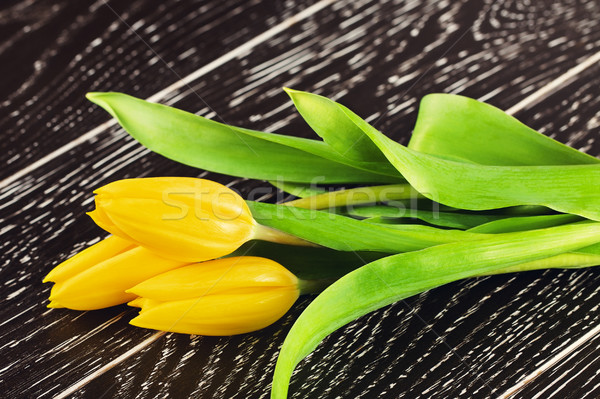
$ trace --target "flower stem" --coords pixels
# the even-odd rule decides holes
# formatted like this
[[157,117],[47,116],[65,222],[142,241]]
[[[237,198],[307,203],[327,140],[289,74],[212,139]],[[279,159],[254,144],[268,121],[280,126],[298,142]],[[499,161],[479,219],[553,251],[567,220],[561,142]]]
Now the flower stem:
[[384,201],[414,199],[425,198],[415,190],[408,184],[395,184],[389,185],[361,187],[329,192],[299,199],[287,202],[284,205],[308,209],[325,209],[343,206],[369,204]]
[[320,245],[313,243],[276,229],[262,225],[257,223],[254,232],[252,239],[274,242],[275,243],[299,246],[303,246],[320,247]]

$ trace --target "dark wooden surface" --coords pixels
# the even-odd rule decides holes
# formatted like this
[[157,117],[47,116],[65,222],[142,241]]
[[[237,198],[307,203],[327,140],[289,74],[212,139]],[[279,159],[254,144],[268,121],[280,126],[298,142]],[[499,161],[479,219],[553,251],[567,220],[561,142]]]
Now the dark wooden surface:
[[[421,96],[431,92],[461,93],[507,109],[600,51],[600,6],[595,0],[531,1],[280,1],[148,1],[30,0],[1,2],[0,7],[0,191],[0,397],[54,397],[85,381],[70,397],[267,398],[277,352],[292,323],[311,299],[303,298],[281,321],[262,331],[241,336],[221,338],[166,334],[105,371],[106,365],[156,333],[127,325],[136,312],[124,306],[89,313],[45,308],[50,287],[40,281],[52,267],[105,235],[85,214],[91,207],[91,190],[119,178],[167,175],[203,176],[226,183],[243,193],[268,184],[198,171],[148,152],[115,126],[100,127],[108,116],[83,98],[87,91],[121,91],[147,98],[203,67],[202,75],[160,97],[160,101],[233,124],[312,138],[280,87],[285,86],[316,92],[339,100],[396,140],[407,142]],[[299,368],[291,383],[292,398],[495,398],[555,358],[557,354],[600,323],[599,273],[595,269],[571,271],[554,270],[474,279],[447,285],[365,316],[330,336]],[[519,119],[542,132],[598,157],[600,153],[600,66],[592,65],[516,113]],[[600,398],[599,356],[600,338],[593,337],[517,393],[518,398]]]

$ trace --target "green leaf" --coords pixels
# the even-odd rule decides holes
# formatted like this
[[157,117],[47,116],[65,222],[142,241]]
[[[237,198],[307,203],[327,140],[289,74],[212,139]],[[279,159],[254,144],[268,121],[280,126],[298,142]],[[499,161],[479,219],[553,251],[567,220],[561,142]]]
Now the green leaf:
[[281,179],[290,181],[311,183],[318,177],[323,177],[317,182],[332,183],[363,182],[394,182],[402,179],[395,170],[390,177],[348,166],[349,161],[339,155],[323,142],[288,136],[260,132],[226,125],[186,112],[159,104],[152,103],[120,93],[88,93],[87,98],[105,109],[116,119],[127,132],[149,149],[176,161],[192,166],[224,174],[257,179],[276,180]]
[[546,228],[579,221],[583,220],[582,218],[576,215],[566,214],[558,214],[554,215],[541,215],[533,216],[511,217],[486,223],[467,230],[474,233],[491,234],[504,233],[528,230],[532,230]]
[[573,252],[577,253],[590,254],[600,255],[600,243],[579,249]]
[[[501,214],[490,214],[457,212],[445,212],[428,210],[399,208],[391,206],[379,206],[361,207],[354,208],[348,213],[354,216],[373,218],[393,218],[386,223],[391,223],[390,227],[402,220],[406,218],[416,218],[433,225],[459,229],[468,229],[500,219],[509,217]],[[381,222],[380,220],[374,221],[366,218],[365,222]]]
[[330,100],[324,97],[304,92],[285,88],[285,90],[291,98],[298,111],[308,124],[320,137],[343,157],[352,161],[353,165],[362,167],[366,169],[392,175],[395,170],[378,148],[350,121],[346,118],[343,112],[335,107],[327,106]]
[[[448,206],[470,210],[487,210],[522,205],[542,205],[563,213],[572,213],[595,220],[600,220],[600,167],[597,163],[538,166],[494,166],[452,161],[410,149],[399,144],[382,134],[347,108],[323,97],[306,93],[302,94],[309,98],[315,98],[324,113],[334,113],[340,115],[333,109],[338,108],[346,114],[348,121],[354,123],[382,152],[411,185],[424,196]],[[531,131],[523,132],[517,120],[511,121],[499,118],[508,137],[527,137],[521,141],[533,149],[532,143],[537,143],[540,147],[547,146],[547,151],[558,155],[563,154],[562,159],[577,157],[589,161],[589,157],[579,153]],[[507,163],[506,159],[499,155],[495,161]],[[487,150],[485,159],[493,159],[493,154]],[[475,149],[471,149],[466,153],[470,158]],[[513,149],[503,144],[504,152]]]
[[392,228],[381,225],[371,224],[343,216],[325,212],[288,206],[246,201],[256,221],[262,225],[279,230],[308,241],[333,249],[341,251],[374,251],[390,253],[395,253],[416,250],[448,242],[477,240],[487,236],[458,230],[446,230],[433,227],[416,225],[397,225]]
[[492,273],[496,270],[561,255],[596,243],[600,241],[600,223],[587,223],[567,225],[541,230],[495,235],[480,241],[451,243],[417,251],[392,256],[375,261],[343,277],[324,291],[310,304],[293,325],[281,349],[276,366],[271,398],[281,399],[286,397],[290,378],[295,366],[316,347],[323,338],[347,323],[372,311],[402,299],[447,283],[472,276]]
[[415,189],[428,198],[445,205],[468,210],[487,210],[520,205],[541,205],[563,213],[571,213],[595,220],[600,220],[600,165],[502,166],[491,166],[451,161],[409,149],[388,138],[345,107],[337,104],[356,125],[375,143]]
[[535,131],[501,110],[485,103],[464,96],[445,94],[429,94],[423,98],[420,104],[417,121],[408,148],[424,153],[463,162],[472,162],[487,165],[507,166],[530,165],[564,165],[597,164],[600,160],[565,145]]

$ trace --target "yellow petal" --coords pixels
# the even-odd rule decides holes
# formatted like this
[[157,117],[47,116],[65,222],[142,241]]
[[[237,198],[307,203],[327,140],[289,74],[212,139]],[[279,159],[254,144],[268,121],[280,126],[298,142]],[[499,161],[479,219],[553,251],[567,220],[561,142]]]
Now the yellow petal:
[[66,280],[55,284],[52,289],[50,297],[51,301],[56,301],[65,307],[78,310],[90,310],[103,308],[127,302],[135,299],[136,295],[124,292],[129,288],[151,277],[169,270],[185,265],[185,263],[164,258],[157,255],[141,247],[136,247],[106,260]]
[[102,209],[96,209],[91,212],[88,212],[87,215],[91,217],[95,224],[104,230],[114,235],[122,238],[131,242],[136,242],[124,232],[115,225],[103,211]]
[[115,236],[111,236],[80,252],[57,266],[44,278],[43,282],[57,282],[64,281],[73,276],[103,261],[134,247],[134,243]]
[[127,291],[141,297],[154,299],[160,301],[172,301],[222,293],[249,293],[275,287],[287,287],[294,290],[298,285],[298,278],[278,263],[266,258],[245,256],[247,257],[233,257],[214,260],[195,264],[176,269],[156,276],[137,285]]
[[128,306],[141,308],[144,301],[144,299],[139,297],[138,297],[127,303]]
[[96,207],[102,216],[99,220],[110,227],[110,223],[115,226],[114,234],[121,234],[150,249],[167,257],[189,262],[213,259],[229,254],[245,242],[252,238],[256,224],[244,200],[229,188],[208,180],[170,177],[162,178],[131,179],[114,182],[97,190]]
[[296,289],[279,287],[246,294],[223,294],[209,295],[198,298],[152,304],[145,306],[139,316],[131,320],[130,324],[140,327],[164,331],[192,334],[220,336],[241,334],[261,329],[275,322],[284,315],[298,298],[300,292]]
[[153,305],[155,305],[159,303],[160,302],[151,299],[138,297],[127,303],[128,306],[142,308],[146,307],[147,308]]
[[61,304],[55,301],[51,301],[47,306],[49,308],[65,308]]

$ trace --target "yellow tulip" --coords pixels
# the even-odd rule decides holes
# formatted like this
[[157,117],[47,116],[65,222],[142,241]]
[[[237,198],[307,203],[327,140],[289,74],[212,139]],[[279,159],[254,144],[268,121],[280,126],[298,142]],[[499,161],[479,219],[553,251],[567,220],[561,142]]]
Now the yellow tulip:
[[114,235],[85,250],[54,268],[43,280],[57,283],[52,288],[48,307],[90,310],[112,306],[133,300],[137,295],[124,292],[139,283],[158,274],[192,263],[218,258],[230,253],[250,239],[262,239],[304,245],[308,243],[295,237],[258,224],[253,218],[248,207],[242,198],[229,188],[212,181],[190,178],[169,177],[121,180],[107,185],[96,191],[96,209],[90,214],[95,222]]
[[94,265],[117,255],[136,246],[134,243],[116,236],[110,236],[86,249],[65,261],[56,267],[44,278],[43,282],[55,282],[64,281],[75,275],[84,271]]
[[147,280],[128,290],[127,292],[139,297],[128,304],[142,308],[140,314],[129,322],[136,326],[165,331],[204,335],[232,335],[245,333],[261,329],[273,323],[284,315],[300,295],[300,280],[277,262],[264,258],[247,256],[226,258],[193,264],[164,273]]
[[187,263],[161,257],[145,249],[119,237],[112,236],[88,248],[54,268],[45,278],[43,282],[56,282],[51,291],[49,308],[68,308],[78,310],[93,310],[113,306],[131,301],[135,296],[124,291],[149,278],[169,270],[183,266]]
[[111,183],[95,191],[96,195],[95,201],[96,209],[89,214],[99,226],[111,233],[138,244],[166,257],[188,262],[197,262],[219,258],[232,252],[248,240],[254,239],[283,240],[289,243],[307,245],[307,242],[258,224],[254,219],[244,200],[232,190],[218,183],[202,179],[179,177],[163,177],[121,180]]

